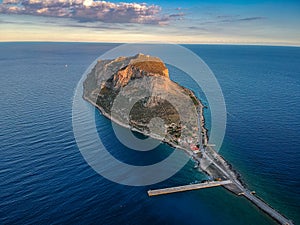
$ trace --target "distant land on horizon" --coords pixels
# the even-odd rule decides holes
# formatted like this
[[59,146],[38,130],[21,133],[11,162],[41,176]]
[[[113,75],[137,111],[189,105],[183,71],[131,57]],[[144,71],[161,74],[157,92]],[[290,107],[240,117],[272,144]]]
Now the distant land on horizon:
[[79,43],[86,44],[90,44],[88,43],[95,44],[117,44],[115,45],[124,44],[161,44],[188,45],[201,45],[228,46],[248,46],[269,47],[300,47],[300,43],[299,45],[286,44],[279,44],[269,43],[271,44],[265,43],[198,43],[172,42],[122,42],[107,42],[87,41],[40,41],[36,40],[28,41],[1,41],[0,39],[0,43],[63,43],[68,43],[73,44],[71,43],[77,44],[75,43],[81,44]]

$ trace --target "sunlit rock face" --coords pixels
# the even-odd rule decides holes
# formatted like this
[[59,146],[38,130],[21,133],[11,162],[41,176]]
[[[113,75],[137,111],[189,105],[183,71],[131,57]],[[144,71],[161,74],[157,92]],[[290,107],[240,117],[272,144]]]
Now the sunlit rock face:
[[[111,60],[104,60],[98,61],[96,65],[88,75],[84,83],[84,98],[98,108],[107,117],[124,126],[145,134],[161,139],[169,143],[179,145],[182,147],[189,147],[190,144],[196,144],[198,140],[197,135],[198,130],[196,106],[203,106],[195,96],[193,92],[170,80],[168,69],[164,63],[159,58],[141,54],[138,54],[132,57],[121,57]],[[155,118],[160,118],[160,120],[152,120]],[[152,121],[162,121],[155,123]]]

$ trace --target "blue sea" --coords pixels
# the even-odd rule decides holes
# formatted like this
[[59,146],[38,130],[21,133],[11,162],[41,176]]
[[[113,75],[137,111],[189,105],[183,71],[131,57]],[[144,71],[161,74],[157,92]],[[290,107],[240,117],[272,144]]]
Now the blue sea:
[[[193,169],[194,163],[191,161],[175,175],[167,180],[154,185],[143,187],[134,187],[117,184],[102,177],[87,164],[77,146],[72,129],[72,102],[77,84],[88,67],[94,60],[118,44],[92,43],[0,43],[0,127],[0,224],[179,224],[230,225],[277,224],[243,197],[238,197],[220,187],[148,198],[147,190],[157,188],[188,184],[197,180],[205,179],[207,177]],[[250,189],[255,190],[258,195],[297,224],[300,224],[300,65],[300,48],[293,47],[208,45],[184,45],[202,58],[214,73],[223,91],[227,110],[227,125],[225,138],[220,152],[240,173]],[[110,122],[86,102],[90,110],[94,110],[99,136],[114,156],[120,160],[133,164],[150,164],[164,159],[173,149],[163,143],[150,157],[146,157],[141,153],[131,152],[116,141]],[[196,91],[194,82],[174,68],[170,68],[170,77],[179,83]],[[106,167],[110,167],[109,160]]]

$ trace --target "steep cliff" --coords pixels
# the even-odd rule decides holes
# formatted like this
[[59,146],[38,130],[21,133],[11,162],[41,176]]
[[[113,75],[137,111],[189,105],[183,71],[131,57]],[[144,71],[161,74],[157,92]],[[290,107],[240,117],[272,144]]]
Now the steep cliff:
[[[189,148],[191,144],[197,144],[198,140],[198,130],[196,106],[202,107],[200,102],[191,91],[170,80],[168,70],[164,63],[158,58],[141,54],[130,57],[120,57],[113,60],[100,60],[88,75],[84,83],[84,98],[98,108],[107,117],[123,126],[128,127],[142,133],[165,141],[171,144],[180,146],[185,148]],[[156,118],[161,120],[152,120]]]

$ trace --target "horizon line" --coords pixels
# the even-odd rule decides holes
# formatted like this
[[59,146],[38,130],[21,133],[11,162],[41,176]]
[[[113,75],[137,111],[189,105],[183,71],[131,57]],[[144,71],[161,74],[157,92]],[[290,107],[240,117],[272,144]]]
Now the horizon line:
[[189,45],[225,45],[246,46],[256,46],[277,47],[300,47],[300,44],[283,44],[277,43],[279,44],[273,43],[247,43],[239,42],[241,43],[229,42],[228,43],[222,42],[190,42],[186,43],[182,42],[160,42],[156,41],[150,42],[119,42],[91,41],[40,41],[34,40],[26,41],[28,40],[20,41],[1,41],[0,39],[0,43],[73,43],[102,44],[131,44],[135,43],[158,44],[168,44]]

